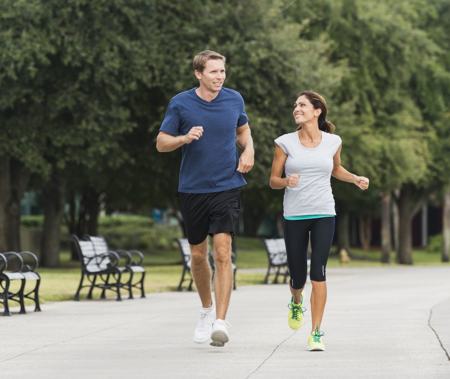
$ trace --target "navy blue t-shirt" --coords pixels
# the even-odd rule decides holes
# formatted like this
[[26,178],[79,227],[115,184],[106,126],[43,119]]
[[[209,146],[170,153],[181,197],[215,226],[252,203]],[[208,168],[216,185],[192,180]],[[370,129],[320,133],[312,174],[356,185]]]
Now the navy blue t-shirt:
[[242,174],[236,171],[239,160],[236,143],[236,128],[242,126],[248,122],[243,98],[237,91],[226,88],[222,88],[216,98],[209,102],[204,100],[198,96],[193,88],[177,95],[171,99],[163,121],[159,130],[174,136],[185,135],[194,126],[203,126],[203,134],[201,138],[190,143],[182,146],[182,155],[178,191],[188,193],[206,193],[219,192],[240,187],[246,184]]

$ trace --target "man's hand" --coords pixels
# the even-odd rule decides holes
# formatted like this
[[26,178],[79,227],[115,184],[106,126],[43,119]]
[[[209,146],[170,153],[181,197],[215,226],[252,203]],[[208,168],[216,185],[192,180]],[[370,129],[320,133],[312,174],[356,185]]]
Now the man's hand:
[[242,153],[239,159],[239,164],[237,170],[239,172],[244,174],[249,172],[252,168],[254,165],[254,153],[253,149],[245,149]]
[[195,140],[199,140],[202,137],[203,133],[203,127],[201,126],[193,126],[189,131],[184,137],[185,137],[185,144],[189,144]]

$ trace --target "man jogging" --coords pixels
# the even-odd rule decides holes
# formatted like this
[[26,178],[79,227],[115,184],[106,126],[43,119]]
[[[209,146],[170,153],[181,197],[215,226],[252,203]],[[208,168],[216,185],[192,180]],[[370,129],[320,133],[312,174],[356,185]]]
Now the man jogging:
[[[182,158],[180,170],[178,192],[187,235],[191,248],[191,270],[202,304],[201,314],[194,333],[194,342],[201,343],[211,340],[211,346],[223,346],[229,339],[229,332],[225,319],[230,300],[232,285],[231,244],[233,235],[237,232],[240,208],[240,188],[247,183],[242,175],[250,171],[254,163],[254,148],[243,99],[238,92],[222,86],[226,77],[225,68],[225,57],[213,51],[207,50],[196,55],[193,60],[194,73],[199,82],[198,87],[180,93],[171,99],[159,132],[156,145],[158,152],[170,152],[182,147]],[[207,256],[207,235],[213,236],[213,242],[215,265],[215,308],[212,301],[211,290],[211,274]],[[242,148],[242,154],[238,155],[236,143]]]

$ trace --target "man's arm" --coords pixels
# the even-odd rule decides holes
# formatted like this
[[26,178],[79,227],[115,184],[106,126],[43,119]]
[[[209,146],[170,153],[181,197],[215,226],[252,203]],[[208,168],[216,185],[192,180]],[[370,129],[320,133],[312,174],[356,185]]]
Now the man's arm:
[[248,123],[247,123],[237,128],[237,142],[240,147],[244,149],[240,156],[239,163],[237,170],[238,172],[245,173],[249,172],[252,168],[254,164],[254,153],[253,140],[251,135],[251,131]]
[[203,133],[203,127],[199,126],[194,126],[196,127],[192,127],[186,135],[177,136],[173,136],[167,133],[163,132],[159,132],[156,141],[156,148],[158,152],[169,152],[173,151],[186,144],[190,144],[192,141],[197,140],[201,138]]

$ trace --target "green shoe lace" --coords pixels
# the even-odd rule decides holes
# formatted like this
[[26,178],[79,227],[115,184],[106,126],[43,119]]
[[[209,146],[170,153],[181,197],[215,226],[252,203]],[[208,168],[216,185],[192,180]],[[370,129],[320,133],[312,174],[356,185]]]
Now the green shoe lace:
[[292,319],[294,319],[298,321],[300,321],[301,317],[299,316],[302,314],[306,311],[306,308],[302,307],[302,302],[299,304],[294,303],[293,299],[292,298],[290,304],[288,304],[288,308],[292,311]]
[[320,331],[319,329],[315,329],[313,333],[312,334],[313,342],[318,343],[322,342],[321,341],[321,337],[324,336],[324,332]]

